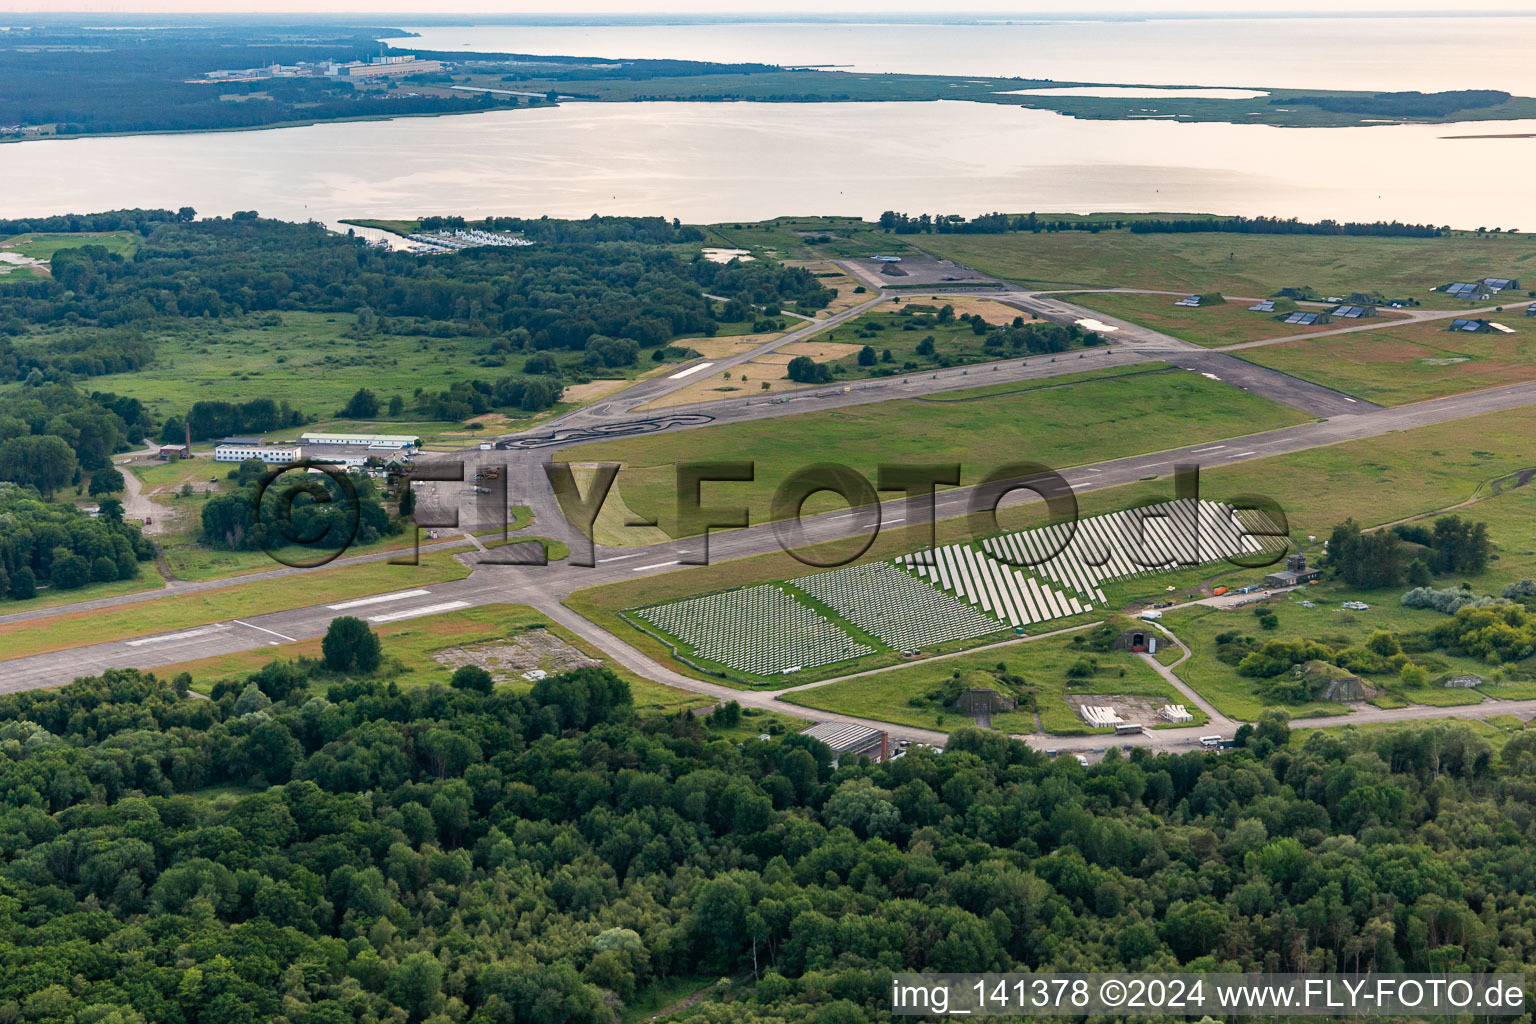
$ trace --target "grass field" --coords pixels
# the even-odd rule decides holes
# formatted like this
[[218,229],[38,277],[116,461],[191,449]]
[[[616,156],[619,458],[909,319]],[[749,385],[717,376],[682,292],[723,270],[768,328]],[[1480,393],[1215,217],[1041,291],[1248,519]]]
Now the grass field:
[[[1089,379],[1073,385],[1019,394],[996,394],[970,402],[899,400],[762,422],[752,422],[576,447],[559,453],[571,462],[616,461],[626,465],[616,484],[628,506],[644,516],[653,516],[666,533],[677,536],[674,462],[719,456],[756,461],[756,479],[753,483],[711,485],[707,502],[747,503],[754,523],[769,521],[771,497],[781,481],[802,467],[826,461],[848,464],[873,480],[878,463],[905,461],[960,461],[968,483],[1008,461],[1023,459],[1064,467],[1163,449],[1198,440],[1226,438],[1306,421],[1305,414],[1194,374]],[[838,507],[842,500],[821,494],[805,505],[808,510]]]
[[[1080,735],[1092,732],[1064,699],[1067,694],[1124,694],[1164,698],[1165,702],[1184,703],[1175,690],[1135,655],[1125,652],[1094,653],[1099,669],[1090,679],[1068,680],[1065,670],[1085,654],[1070,634],[995,646],[947,658],[936,658],[787,694],[782,700],[803,706],[916,727],[949,731],[974,724],[971,718],[950,708],[914,707],[908,702],[935,688],[955,672],[977,674],[967,681],[986,688],[992,685],[988,671],[1001,664],[1034,686],[1043,730],[1054,735]],[[1024,709],[991,715],[992,727],[1013,734],[1037,733],[1033,715]],[[1204,724],[1205,716],[1195,708],[1196,724]]]
[[59,250],[90,245],[102,246],[110,252],[130,257],[138,248],[138,238],[134,233],[126,231],[117,232],[65,233],[34,232],[0,238],[0,251],[14,252],[30,258],[48,260]]
[[1082,285],[1180,290],[1264,297],[1286,287],[1312,287],[1326,295],[1379,292],[1389,299],[1417,298],[1431,308],[1464,308],[1472,305],[1430,291],[1451,282],[1484,277],[1536,279],[1536,239],[1522,235],[1478,235],[1463,233],[1425,239],[1342,236],[1230,234],[1226,233],[1134,234],[1127,230],[994,235],[905,235],[915,247],[1005,279],[1044,285]]
[[1216,347],[1315,332],[1321,328],[1283,324],[1274,314],[1251,312],[1247,307],[1253,303],[1246,300],[1232,299],[1223,304],[1189,308],[1175,306],[1176,296],[1134,293],[1096,292],[1060,296],[1072,302],[1205,347]]
[[1462,392],[1516,383],[1536,378],[1536,321],[1515,310],[1511,315],[1491,314],[1487,318],[1514,329],[1515,334],[1450,332],[1448,319],[1252,348],[1235,353],[1246,360],[1341,390],[1381,405],[1399,405]]
[[384,562],[373,562],[246,583],[178,596],[168,596],[115,609],[66,613],[0,626],[0,642],[8,659],[182,629],[245,617],[465,578],[470,572],[448,554],[423,555],[419,566],[392,566]]
[[[400,685],[423,685],[433,682],[446,683],[452,671],[431,656],[444,648],[481,643],[513,636],[532,628],[546,628],[596,661],[602,656],[581,639],[528,606],[504,603],[382,625],[375,629],[383,642],[386,657],[400,660],[402,671],[392,679]],[[258,670],[269,661],[321,656],[319,638],[165,667],[156,673],[166,678],[185,670],[193,676],[195,689],[206,694],[217,680],[236,677]],[[712,704],[712,699],[646,680],[612,664],[608,666],[629,682],[637,709],[669,713]],[[532,684],[520,681],[503,685],[526,690]]]

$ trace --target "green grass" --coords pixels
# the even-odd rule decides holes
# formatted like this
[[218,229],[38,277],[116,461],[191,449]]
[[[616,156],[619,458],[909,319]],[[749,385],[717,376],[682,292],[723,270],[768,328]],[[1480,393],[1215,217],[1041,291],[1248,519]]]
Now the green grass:
[[1485,317],[1514,329],[1515,334],[1448,332],[1449,320],[1373,330],[1246,349],[1236,353],[1240,358],[1344,391],[1382,405],[1400,405],[1473,390],[1507,385],[1536,378],[1536,327],[1520,310],[1507,314],[1490,314]]
[[1176,296],[1133,293],[1096,292],[1075,294],[1061,297],[1076,304],[1117,317],[1204,347],[1216,347],[1313,332],[1321,328],[1283,324],[1275,314],[1250,312],[1247,307],[1252,304],[1246,300],[1233,299],[1219,305],[1206,305],[1194,309],[1175,306]]
[[[446,648],[472,645],[509,637],[533,628],[546,628],[594,660],[605,661],[590,644],[526,605],[496,604],[377,626],[375,631],[382,638],[386,658],[399,660],[400,672],[389,677],[402,686],[446,683],[452,670],[433,659],[433,654]],[[258,670],[269,661],[321,656],[321,642],[318,638],[169,666],[156,670],[162,677],[185,671],[193,676],[195,690],[207,694],[216,680],[238,677]],[[630,684],[637,710],[669,713],[710,705],[713,699],[638,677],[614,664],[608,665]],[[516,691],[526,691],[533,684],[520,680],[504,685]],[[748,717],[744,708],[743,722],[767,723],[760,719]],[[767,730],[759,727],[752,734]]]
[[55,591],[40,584],[36,597],[27,601],[0,600],[0,615],[7,615],[15,613],[122,596],[160,588],[165,585],[153,562],[139,562],[140,575],[130,580],[122,580],[106,583],[95,583],[73,590]]
[[[848,464],[873,480],[879,462],[962,462],[964,482],[973,482],[1007,462],[1025,459],[1061,468],[1169,448],[1195,441],[1221,439],[1303,422],[1308,418],[1300,412],[1192,373],[1087,380],[1074,385],[1020,394],[998,394],[975,401],[930,402],[904,399],[765,422],[752,422],[576,447],[559,454],[571,462],[616,461],[626,465],[617,484],[627,505],[644,516],[655,516],[662,530],[679,535],[675,504],[675,462],[710,457],[754,460],[755,482],[706,485],[706,503],[747,504],[753,523],[769,521],[772,493],[791,472],[820,461]],[[821,495],[806,504],[808,510],[837,507],[842,500]]]
[[[1266,604],[1276,611],[1280,625],[1273,631],[1260,629],[1251,607],[1227,610],[1199,606],[1166,612],[1163,623],[1192,650],[1191,658],[1176,670],[1180,677],[1227,716],[1253,721],[1268,707],[1283,707],[1295,718],[1347,713],[1345,705],[1320,700],[1301,704],[1269,704],[1260,699],[1255,688],[1260,681],[1240,676],[1235,668],[1215,658],[1217,634],[1232,631],[1251,636],[1261,643],[1270,639],[1312,639],[1337,648],[1362,645],[1372,632],[1381,628],[1396,633],[1418,631],[1443,620],[1443,616],[1431,610],[1405,608],[1398,602],[1404,587],[1363,593],[1332,581],[1308,588],[1305,593],[1279,597]],[[1402,695],[1414,703],[1445,707],[1480,702],[1483,697],[1474,691],[1427,687],[1402,691]],[[1487,674],[1487,668],[1478,662],[1437,651],[1430,655],[1450,665],[1448,671]],[[1361,677],[1379,688],[1397,685],[1395,672],[1380,677],[1361,673]],[[1344,600],[1361,600],[1372,606],[1367,611],[1351,611],[1340,607]],[[1301,606],[1304,598],[1315,605],[1311,609]]]
[[[974,725],[972,719],[951,709],[915,708],[908,702],[941,684],[955,672],[976,673],[976,685],[989,686],[987,672],[1000,663],[1035,687],[1041,722],[1048,734],[1079,735],[1091,732],[1063,698],[1069,694],[1116,694],[1154,696],[1175,703],[1188,703],[1137,656],[1123,652],[1093,653],[1100,667],[1095,677],[1068,681],[1065,670],[1085,654],[1076,634],[1046,637],[987,648],[948,658],[933,658],[788,694],[782,700],[798,705],[915,727],[948,731]],[[992,715],[993,728],[1015,734],[1036,733],[1033,715],[1024,709]],[[1203,724],[1204,716],[1195,708],[1196,724]]]
[[100,611],[71,612],[0,626],[0,640],[9,659],[214,623],[464,578],[470,571],[447,554],[423,555],[420,566],[392,566],[382,561],[309,572],[158,599]]
[[1416,297],[1432,308],[1466,308],[1473,304],[1456,301],[1430,290],[1454,281],[1487,276],[1536,279],[1536,239],[1522,235],[1477,235],[1464,232],[1427,239],[1297,235],[1258,235],[1222,233],[1134,234],[1125,229],[1092,233],[1084,231],[1033,234],[904,236],[922,249],[1004,279],[1041,284],[1164,289],[1263,297],[1286,287],[1312,287],[1324,295],[1379,292],[1391,299]]
[[56,233],[32,232],[0,238],[0,251],[8,251],[36,259],[50,260],[59,250],[91,245],[102,246],[110,252],[129,257],[138,249],[138,237],[131,232],[118,231],[97,233]]
[[971,402],[984,398],[1057,388],[1093,380],[1169,372],[1174,369],[1164,362],[1142,362],[1116,365],[1082,372],[1055,375],[1047,378],[1002,383],[957,391],[934,393],[919,400],[927,402]]

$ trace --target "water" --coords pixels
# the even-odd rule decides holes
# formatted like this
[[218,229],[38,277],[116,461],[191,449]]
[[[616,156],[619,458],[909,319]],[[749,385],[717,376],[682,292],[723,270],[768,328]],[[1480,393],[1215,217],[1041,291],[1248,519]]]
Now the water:
[[335,223],[345,217],[409,217],[438,214],[584,217],[593,213],[658,214],[699,223],[792,214],[877,215],[885,209],[971,215],[983,212],[1198,211],[1362,220],[1387,219],[1536,230],[1536,194],[1528,188],[1536,138],[1449,139],[1464,134],[1536,134],[1536,121],[1292,130],[1254,125],[1075,120],[1045,111],[964,102],[852,104],[647,103],[584,104],[445,117],[328,124],[268,131],[44,141],[0,145],[0,216],[192,204],[204,215],[252,208],[270,216]]
[[392,40],[396,46],[451,51],[470,50],[614,58],[653,58],[847,67],[861,72],[1032,77],[1108,84],[1315,88],[1377,90],[1494,88],[1536,97],[1536,61],[1530,57],[1536,18],[1515,16],[1455,17],[1241,18],[1183,18],[1112,21],[1043,20],[964,25],[796,23],[565,26],[497,25],[408,28],[421,37]]

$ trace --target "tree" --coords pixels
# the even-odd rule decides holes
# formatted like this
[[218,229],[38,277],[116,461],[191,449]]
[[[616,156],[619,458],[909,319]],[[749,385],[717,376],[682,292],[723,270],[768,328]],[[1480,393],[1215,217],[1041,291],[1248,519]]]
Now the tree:
[[483,694],[489,694],[493,691],[494,679],[488,671],[478,666],[465,665],[458,668],[451,678],[451,686],[456,689]]
[[831,378],[831,371],[825,364],[815,362],[811,357],[804,355],[793,357],[786,369],[789,379],[799,383],[817,384],[829,382]]
[[339,416],[350,419],[372,419],[377,417],[379,412],[379,403],[376,395],[367,388],[359,388],[339,412]]
[[122,492],[125,487],[125,481],[122,473],[114,468],[107,468],[96,471],[92,477],[88,492],[93,498]]
[[858,365],[862,367],[874,366],[878,358],[876,351],[872,346],[866,345],[860,349],[857,358]]
[[388,406],[388,416],[393,419],[398,419],[404,414],[404,399],[399,395],[394,395],[389,399]]
[[332,620],[322,641],[323,663],[326,669],[335,672],[357,671],[362,674],[369,674],[377,670],[381,661],[381,646],[378,638],[363,620],[350,616],[342,616]]
[[9,586],[10,597],[14,600],[30,600],[36,596],[36,579],[33,570],[27,566],[20,566],[11,576]]
[[117,581],[118,577],[118,567],[116,562],[111,558],[104,556],[99,556],[90,563],[90,578],[92,582],[101,583]]
[[1415,558],[1408,567],[1406,575],[1406,582],[1411,587],[1427,587],[1432,585],[1433,581],[1431,570],[1423,558]]
[[56,489],[68,483],[74,478],[78,465],[75,453],[63,438],[53,435],[29,435],[9,439],[0,444],[0,479],[35,488],[46,498],[51,500]]
[[403,489],[399,501],[398,514],[401,519],[409,519],[414,513],[416,502],[414,489],[407,485]]
[[67,590],[78,589],[90,581],[91,571],[90,563],[82,557],[64,549],[56,549],[50,571],[49,581],[52,588],[58,590]]
[[115,498],[105,498],[99,503],[98,514],[101,519],[109,523],[122,524],[124,515],[124,507],[121,501]]
[[916,354],[926,357],[932,357],[935,353],[935,338],[930,335],[923,338],[916,347]]

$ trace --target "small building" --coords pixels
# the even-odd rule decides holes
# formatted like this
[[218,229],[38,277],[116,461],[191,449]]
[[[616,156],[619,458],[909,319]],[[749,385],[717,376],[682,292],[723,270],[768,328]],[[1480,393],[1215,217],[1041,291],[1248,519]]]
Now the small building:
[[1536,318],[1536,301],[1526,306],[1524,316]]
[[1172,723],[1188,723],[1193,721],[1193,716],[1183,704],[1169,704],[1162,707],[1159,712],[1159,716]]
[[1264,299],[1255,304],[1248,307],[1249,311],[1272,313],[1276,310],[1276,303],[1274,299]]
[[308,462],[348,469],[360,469],[366,467],[371,459],[381,463],[396,453],[391,450],[376,450],[373,446],[328,444],[304,444],[301,449],[303,459]]
[[1342,304],[1333,309],[1331,315],[1341,319],[1361,319],[1374,318],[1378,316],[1377,306],[1372,305]]
[[1013,710],[1018,705],[1015,698],[1005,696],[990,688],[971,688],[961,693],[952,706],[958,711],[969,716],[994,713]]
[[184,445],[161,445],[156,452],[156,458],[162,461],[173,461],[192,458],[190,446]]
[[1325,312],[1296,311],[1283,318],[1282,323],[1293,325],[1325,325],[1331,323],[1331,317]]
[[1111,644],[1113,650],[1155,654],[1157,649],[1157,636],[1152,631],[1143,629],[1133,629],[1122,632]]
[[827,721],[803,730],[801,734],[825,743],[832,750],[835,765],[844,756],[866,757],[878,762],[886,760],[889,753],[889,734],[863,725]]
[[1450,332],[1481,333],[1492,333],[1494,329],[1488,322],[1480,319],[1458,318],[1452,320],[1446,330]]
[[1287,558],[1287,569],[1265,575],[1264,582],[1268,588],[1286,588],[1308,584],[1318,581],[1321,577],[1321,570],[1307,567],[1305,554],[1296,554]]
[[1515,279],[1485,278],[1482,283],[1486,291],[1491,294],[1496,294],[1502,291],[1510,289],[1518,289],[1520,285],[1519,281]]
[[267,443],[263,437],[233,437],[222,440],[214,447],[215,462],[238,463],[254,459],[270,465],[289,464],[298,460],[300,456],[300,446],[285,442]]
[[1175,302],[1174,305],[1183,307],[1194,308],[1200,307],[1202,303],[1202,296],[1198,294],[1191,294],[1184,298]]
[[1484,681],[1478,676],[1471,674],[1465,674],[1452,676],[1445,681],[1444,688],[1473,688],[1482,685]]

